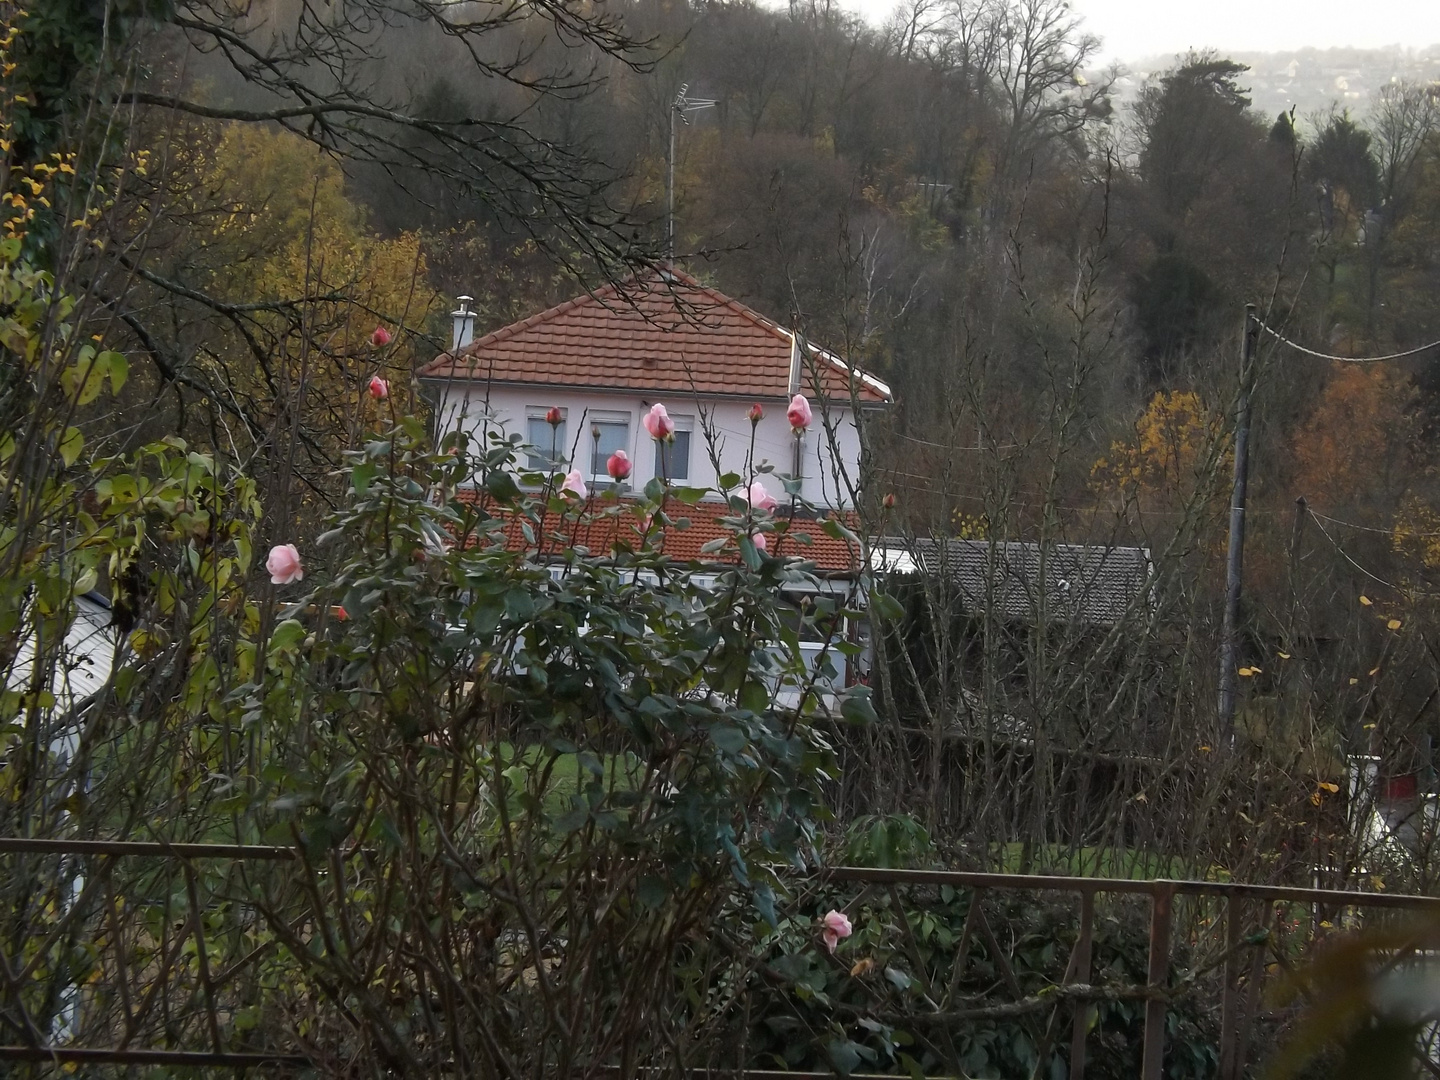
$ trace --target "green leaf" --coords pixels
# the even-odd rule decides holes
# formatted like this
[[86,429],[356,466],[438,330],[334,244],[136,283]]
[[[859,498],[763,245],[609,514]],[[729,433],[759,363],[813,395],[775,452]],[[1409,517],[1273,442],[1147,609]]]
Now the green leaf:
[[646,875],[637,883],[636,898],[639,903],[648,908],[657,909],[663,904],[668,894],[664,881],[658,877],[651,875]]
[[108,351],[102,354],[102,359],[108,358],[107,363],[112,395],[118,395],[128,379],[128,362],[124,355],[115,351]]
[[761,884],[754,889],[753,896],[755,907],[767,924],[773,929],[778,929],[778,924],[775,909],[775,897],[772,887],[768,884]]
[[759,680],[751,679],[742,688],[737,704],[742,708],[758,714],[765,711],[769,703],[769,696],[767,688]]
[[847,722],[857,725],[878,724],[879,719],[870,699],[870,687],[858,686],[849,689],[841,703],[841,715]]
[[727,753],[738,754],[746,748],[748,741],[746,734],[740,729],[731,725],[718,723],[711,727],[709,734],[711,739],[719,749]]
[[378,466],[373,462],[367,461],[356,465],[352,472],[352,486],[357,496],[363,496],[367,493],[371,483],[378,471]]
[[838,1073],[842,1076],[849,1076],[862,1060],[859,1046],[851,1040],[837,1040],[828,1043],[826,1047],[827,1054]]
[[61,438],[58,448],[62,460],[67,467],[73,466],[79,457],[84,445],[84,437],[77,427],[68,427]]
[[302,623],[293,619],[286,619],[278,624],[272,632],[270,640],[270,648],[272,652],[293,649],[306,637],[306,629]]
[[837,540],[843,540],[856,546],[860,545],[859,537],[837,518],[832,517],[826,519],[821,526],[823,532],[828,536]]
[[871,602],[872,610],[882,618],[889,620],[898,620],[903,618],[905,614],[905,609],[898,600],[884,592],[877,590],[872,595]]
[[90,345],[81,349],[78,361],[62,374],[61,383],[66,396],[75,404],[81,406],[87,405],[94,401],[102,390],[109,366],[109,353],[95,354]]
[[497,501],[503,503],[510,503],[519,497],[521,493],[513,475],[507,471],[495,470],[488,475],[485,482],[486,491]]
[[89,592],[95,588],[98,581],[98,574],[96,569],[92,567],[84,570],[75,581],[72,587],[72,592],[76,595],[81,595]]

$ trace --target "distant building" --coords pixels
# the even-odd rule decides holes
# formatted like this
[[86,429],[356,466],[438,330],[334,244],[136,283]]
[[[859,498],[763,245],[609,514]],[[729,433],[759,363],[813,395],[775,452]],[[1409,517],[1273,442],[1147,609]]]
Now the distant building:
[[[439,430],[478,432],[487,424],[521,434],[530,446],[527,464],[533,469],[580,470],[588,484],[610,485],[605,463],[614,450],[625,450],[634,464],[627,488],[637,491],[657,476],[678,485],[717,488],[724,473],[747,476],[752,467],[771,466],[774,475],[762,479],[782,503],[786,501],[780,479],[798,479],[804,502],[846,517],[861,460],[856,410],[881,409],[892,400],[889,386],[786,328],[679,271],[668,271],[580,296],[473,340],[474,315],[464,302],[456,313],[452,348],[419,371],[434,401]],[[717,492],[691,513],[690,535],[672,541],[688,556],[722,532],[714,519],[727,512],[721,496]],[[858,552],[840,553],[811,516],[793,525],[814,537],[809,556],[826,572],[858,571]],[[664,404],[676,427],[674,441],[659,447],[641,426],[644,414],[655,403]],[[797,439],[785,417],[789,399],[800,392],[814,402],[814,426]],[[765,416],[753,429],[747,414],[752,405],[761,404]],[[551,408],[559,408],[561,423],[552,427],[545,418]],[[706,443],[705,427],[715,435],[713,448]]]

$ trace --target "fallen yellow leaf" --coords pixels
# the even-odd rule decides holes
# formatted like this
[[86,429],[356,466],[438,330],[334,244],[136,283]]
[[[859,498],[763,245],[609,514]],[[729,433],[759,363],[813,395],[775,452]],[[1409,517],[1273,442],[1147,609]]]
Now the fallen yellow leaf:
[[1331,793],[1338,793],[1339,789],[1337,784],[1330,782],[1322,782],[1317,783],[1317,787]]
[[1360,603],[1365,606],[1372,606],[1373,602],[1368,596],[1362,594],[1359,598]]
[[1401,620],[1392,618],[1387,623],[1387,629],[1394,631],[1400,629],[1402,624]]
[[1199,752],[1206,753],[1212,752],[1212,747],[1208,745],[1202,745],[1198,747]]
[[1328,929],[1333,929],[1333,925],[1330,921],[1326,920],[1322,920],[1319,924],[1321,928]]
[[1136,794],[1134,801],[1142,803],[1148,803],[1148,799],[1143,791]]
[[1246,678],[1263,672],[1261,668],[1250,666],[1246,666],[1238,669],[1238,674]]
[[1358,678],[1353,678],[1353,677],[1349,679],[1349,685],[1353,686],[1357,685],[1359,681]]
[[865,957],[855,963],[850,970],[849,974],[853,977],[858,977],[866,975],[873,971],[877,965],[872,958]]
[[1281,659],[1285,659],[1287,660],[1291,658],[1291,654],[1284,652],[1279,652],[1278,655]]
[[1322,802],[1322,795],[1318,792],[1313,792],[1310,796],[1310,802],[1315,806],[1320,806]]
[[1369,671],[1369,676],[1373,677],[1379,673],[1381,668],[1378,666]]

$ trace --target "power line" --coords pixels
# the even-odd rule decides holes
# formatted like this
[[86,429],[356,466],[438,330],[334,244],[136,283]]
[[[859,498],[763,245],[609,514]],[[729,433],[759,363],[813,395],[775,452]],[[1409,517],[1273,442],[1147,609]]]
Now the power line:
[[[1396,586],[1368,570],[1348,554],[1329,533],[1320,521],[1315,520],[1316,526],[1338,553],[1357,570],[1378,583],[1397,592],[1402,591]],[[1320,516],[1312,514],[1312,519]]]
[[1436,349],[1440,349],[1440,340],[1401,352],[1373,357],[1349,357],[1323,353],[1309,348],[1290,340],[1263,323],[1259,323],[1260,328],[1273,337],[1280,343],[1311,357],[1336,362],[1365,364],[1387,362],[1409,358]]

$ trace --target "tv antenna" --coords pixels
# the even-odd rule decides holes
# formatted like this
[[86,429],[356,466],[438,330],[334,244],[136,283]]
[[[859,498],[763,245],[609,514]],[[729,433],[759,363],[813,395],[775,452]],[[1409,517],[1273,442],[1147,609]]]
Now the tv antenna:
[[716,106],[718,100],[687,97],[688,83],[681,85],[669,109],[669,139],[667,197],[667,253],[669,263],[673,265],[675,254],[674,206],[675,193],[676,117],[685,125],[690,125],[689,114]]

